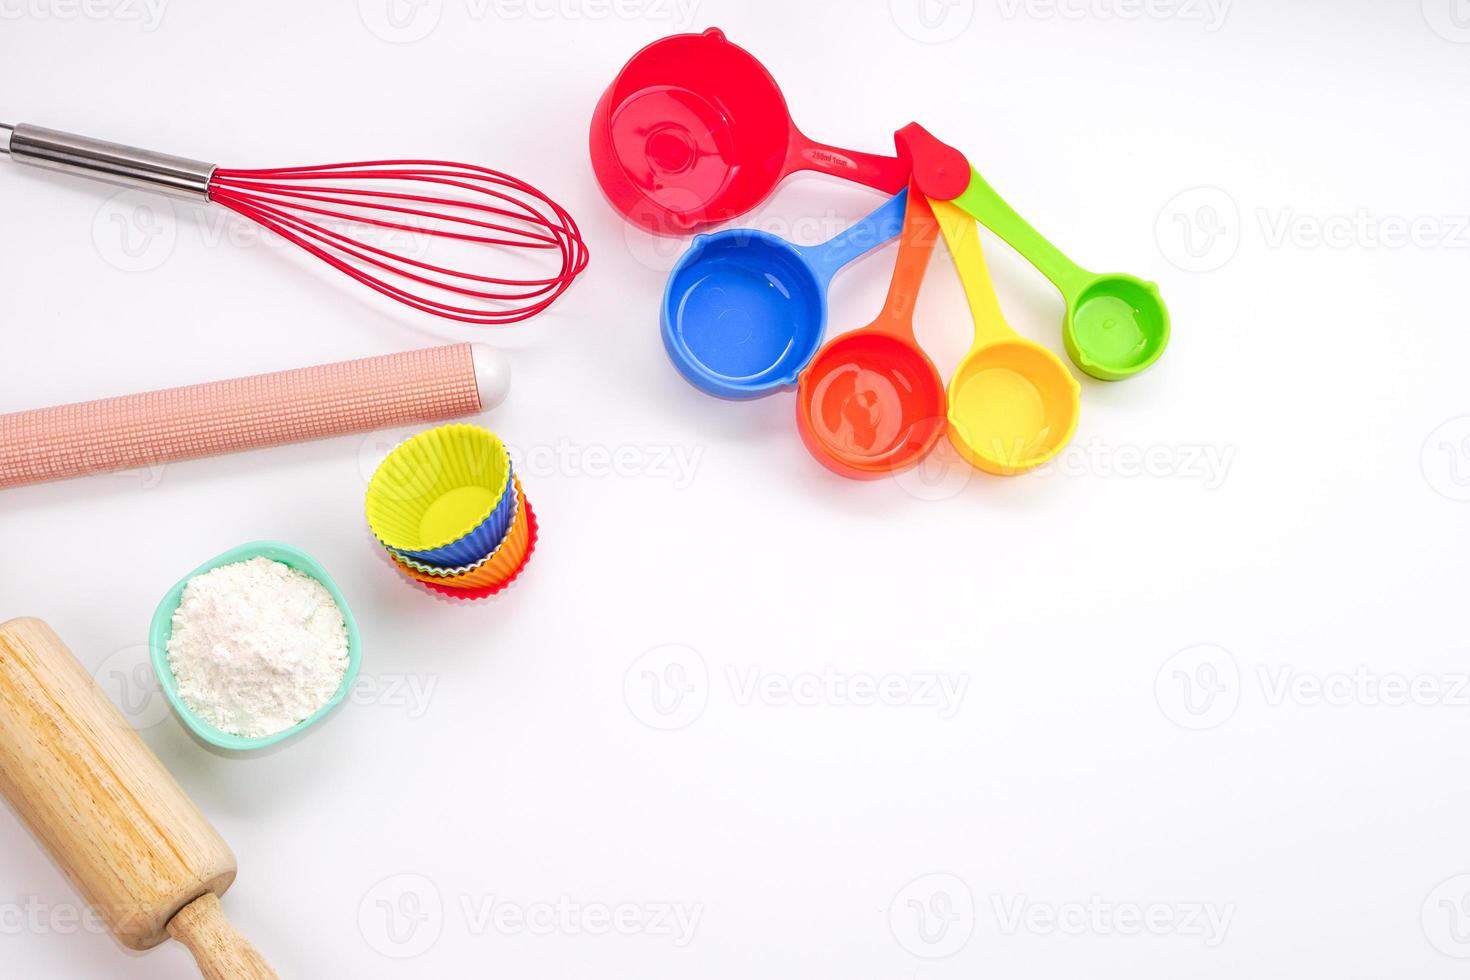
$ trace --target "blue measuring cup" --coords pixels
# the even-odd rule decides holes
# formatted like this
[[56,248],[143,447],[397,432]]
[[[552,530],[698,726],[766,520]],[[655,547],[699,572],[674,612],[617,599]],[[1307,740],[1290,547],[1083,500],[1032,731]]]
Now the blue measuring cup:
[[778,236],[754,229],[734,229],[697,237],[670,274],[664,295],[661,320],[665,347],[676,368],[690,383],[709,394],[732,399],[752,399],[794,384],[821,344],[827,320],[827,292],[834,275],[847,264],[900,235],[907,201],[906,190],[830,240],[816,246],[798,246]]

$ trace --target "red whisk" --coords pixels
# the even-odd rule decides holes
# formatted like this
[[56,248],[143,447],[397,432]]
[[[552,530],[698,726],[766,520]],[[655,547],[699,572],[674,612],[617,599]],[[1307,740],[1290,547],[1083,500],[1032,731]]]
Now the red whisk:
[[[481,324],[508,324],[534,316],[555,301],[586,266],[588,253],[576,224],[566,210],[530,184],[498,171],[467,164],[427,160],[392,160],[275,169],[239,170],[27,125],[0,126],[0,151],[20,162],[218,203],[280,235],[361,283],[412,308],[457,321]],[[489,274],[479,265],[486,250],[526,251],[555,258],[540,272]],[[453,268],[426,253],[435,246],[460,249],[464,256]]]

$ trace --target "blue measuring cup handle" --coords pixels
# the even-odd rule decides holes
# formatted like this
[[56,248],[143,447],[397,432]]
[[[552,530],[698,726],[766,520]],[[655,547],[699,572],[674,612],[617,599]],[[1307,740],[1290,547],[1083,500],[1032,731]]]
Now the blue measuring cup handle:
[[818,279],[824,292],[837,271],[856,259],[899,236],[902,230],[908,192],[905,188],[871,213],[828,241],[817,245],[797,248]]

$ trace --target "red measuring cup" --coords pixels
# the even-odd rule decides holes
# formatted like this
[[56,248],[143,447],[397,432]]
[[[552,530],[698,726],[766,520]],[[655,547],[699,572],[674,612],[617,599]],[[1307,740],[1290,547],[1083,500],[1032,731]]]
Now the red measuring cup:
[[914,308],[939,228],[926,197],[911,186],[893,278],[883,309],[871,325],[832,340],[817,353],[798,384],[797,424],[804,443],[815,458],[837,474],[854,479],[875,479],[913,466],[932,449],[947,427],[944,383],[933,363],[917,344],[912,321]]
[[591,160],[599,183],[612,205],[630,220],[650,230],[681,234],[748,212],[770,194],[784,177],[803,169],[824,172],[895,194],[908,182],[909,166],[897,158],[851,151],[813,142],[796,128],[778,84],[754,56],[728,40],[718,28],[703,33],[674,35],[655,42],[635,54],[600,98],[590,131]]

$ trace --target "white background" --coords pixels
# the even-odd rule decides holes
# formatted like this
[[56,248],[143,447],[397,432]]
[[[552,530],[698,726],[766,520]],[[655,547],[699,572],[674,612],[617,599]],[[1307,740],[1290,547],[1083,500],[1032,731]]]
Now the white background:
[[[442,324],[369,301],[361,289],[204,207],[141,210],[110,187],[0,163],[1,412],[472,338],[500,343],[515,362],[511,401],[487,420],[516,448],[544,540],[525,577],[497,601],[455,606],[405,584],[375,551],[360,512],[366,479],[396,432],[0,493],[0,616],[39,615],[57,628],[238,852],[241,872],[225,908],[286,977],[738,978],[1211,977],[1460,977],[1470,955],[1470,730],[1465,593],[1470,486],[1470,328],[1465,312],[1470,11],[1462,0],[1233,2],[977,0],[828,2],[653,2],[422,0],[387,20],[385,0],[227,4],[0,0],[0,116],[246,167],[406,155],[468,160],[526,176],[571,208],[590,242],[592,266],[562,303],[529,325],[498,331]],[[791,395],[737,405],[700,396],[670,368],[657,337],[657,297],[678,248],[627,229],[600,197],[586,160],[586,124],[598,94],[634,50],[660,35],[718,24],[770,66],[809,135],[879,152],[910,118],[963,149],[1003,194],[1083,264],[1156,278],[1174,314],[1174,343],[1157,367],[1125,383],[1084,382],[1082,424],[1062,466],[1011,481],[972,475],[946,455],[907,480],[849,484],[817,467],[795,436]],[[333,572],[362,622],[367,688],[314,733],[259,756],[229,759],[193,741],[140,676],[153,606],[179,575],[220,551],[262,537],[302,546]],[[7,976],[193,977],[181,948],[133,954],[75,921],[77,896],[9,814],[0,816],[0,954]],[[877,205],[875,193],[810,175],[790,180],[747,222],[815,242]],[[1061,301],[1032,269],[999,245],[989,250],[1004,305],[1017,329],[1060,350]],[[947,259],[937,261],[919,307],[920,335],[947,375],[968,342],[964,303]],[[891,250],[838,279],[832,329],[864,325],[882,302]],[[826,673],[848,682],[888,679],[900,696],[864,706],[834,686],[789,704],[779,686]],[[922,695],[933,678],[963,691],[951,712]],[[594,934],[598,911],[622,914],[633,935]],[[699,916],[691,934],[658,919],[663,906]],[[544,918],[547,902],[594,916]]]

